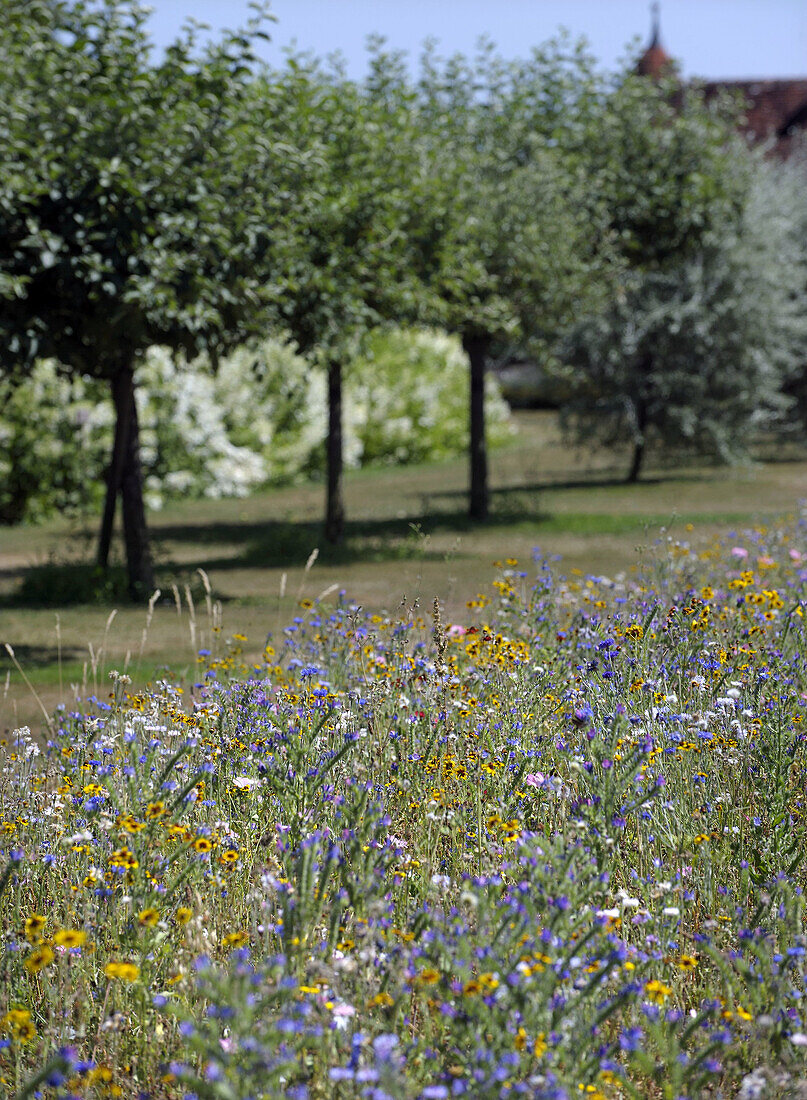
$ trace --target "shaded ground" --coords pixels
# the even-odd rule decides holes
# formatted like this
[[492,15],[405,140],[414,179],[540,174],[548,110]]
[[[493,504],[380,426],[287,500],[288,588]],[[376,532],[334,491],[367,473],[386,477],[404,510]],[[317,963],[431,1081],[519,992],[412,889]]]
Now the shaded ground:
[[[356,472],[347,476],[348,528],[344,547],[329,549],[321,540],[322,486],[310,485],[283,489],[238,501],[188,502],[151,516],[160,583],[164,596],[146,629],[146,611],[121,605],[109,624],[111,605],[62,607],[54,608],[21,606],[12,594],[32,566],[91,557],[95,522],[81,527],[63,521],[36,528],[0,529],[0,646],[7,640],[47,708],[70,696],[75,684],[79,694],[107,692],[109,669],[126,667],[142,681],[168,665],[181,676],[193,675],[195,649],[216,641],[197,568],[204,569],[223,608],[223,634],[237,630],[248,635],[247,651],[255,652],[293,616],[298,600],[342,589],[363,606],[394,613],[403,600],[429,606],[436,595],[445,603],[449,619],[466,616],[465,600],[490,587],[494,560],[511,556],[528,561],[537,545],[543,553],[563,556],[563,569],[612,575],[635,567],[661,537],[673,536],[706,541],[715,533],[788,514],[807,490],[807,453],[769,454],[778,460],[733,469],[701,467],[665,469],[650,464],[644,480],[630,487],[622,483],[628,456],[611,452],[577,453],[561,444],[552,413],[518,413],[518,437],[491,457],[492,515],[487,525],[472,524],[465,515],[466,464],[461,460],[421,467]],[[0,648],[0,728],[41,721],[41,711],[5,651]],[[184,593],[185,583],[193,585],[194,625]],[[315,565],[306,573],[305,564],[314,549],[320,550]]]

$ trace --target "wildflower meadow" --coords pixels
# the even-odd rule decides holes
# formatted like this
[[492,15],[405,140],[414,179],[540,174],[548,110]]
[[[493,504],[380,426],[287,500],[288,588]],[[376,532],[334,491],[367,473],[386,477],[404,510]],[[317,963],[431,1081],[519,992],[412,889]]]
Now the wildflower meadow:
[[20,728],[7,737],[2,775],[0,1078],[4,1096],[60,1098],[431,1100],[450,1097],[665,1098],[797,1096],[807,1073],[807,938],[804,933],[806,709],[804,598],[807,579],[807,516],[701,548],[670,541],[639,577],[562,576],[562,564],[542,557],[496,562],[490,590],[471,599],[461,622],[446,622],[441,607],[402,606],[394,617],[366,613],[343,593],[329,603],[304,600],[294,621],[266,641],[261,661],[247,660],[248,640],[213,623],[192,684],[166,677],[143,690],[113,671],[107,695],[58,708],[42,738]]

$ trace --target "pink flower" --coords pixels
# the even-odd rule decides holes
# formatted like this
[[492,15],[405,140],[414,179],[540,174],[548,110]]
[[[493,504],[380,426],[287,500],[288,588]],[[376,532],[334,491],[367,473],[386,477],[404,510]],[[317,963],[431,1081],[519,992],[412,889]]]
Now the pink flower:
[[744,559],[748,557],[748,553],[747,549],[740,547],[734,547],[731,551],[732,556],[739,559]]
[[451,624],[446,631],[448,637],[463,637],[466,633],[466,628],[459,624]]
[[535,773],[531,773],[525,776],[524,780],[527,785],[537,787],[542,787],[545,781],[545,776],[540,772]]

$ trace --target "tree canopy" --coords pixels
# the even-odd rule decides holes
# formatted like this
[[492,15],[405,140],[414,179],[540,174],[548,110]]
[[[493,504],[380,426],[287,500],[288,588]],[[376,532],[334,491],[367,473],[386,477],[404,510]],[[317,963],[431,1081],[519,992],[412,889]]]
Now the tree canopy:
[[258,21],[243,34],[228,34],[201,52],[192,32],[173,44],[158,63],[151,58],[143,8],[114,0],[11,0],[0,28],[0,132],[6,168],[0,186],[0,369],[9,374],[27,370],[36,357],[54,357],[65,370],[107,380],[111,386],[118,422],[99,550],[100,562],[106,563],[116,494],[121,490],[131,591],[145,594],[153,583],[142,496],[134,386],[137,358],[154,343],[189,352],[230,348],[260,327],[272,300],[257,272],[265,269],[276,225],[268,182],[278,150],[244,108],[253,78],[252,38],[264,33]]
[[284,238],[285,247],[272,257],[265,274],[274,281],[279,323],[312,365],[326,370],[328,378],[327,492],[325,534],[331,543],[342,540],[345,516],[342,495],[342,397],[344,364],[356,358],[368,333],[380,325],[414,319],[418,313],[418,287],[406,255],[412,198],[417,191],[419,168],[410,92],[401,60],[378,49],[371,57],[371,74],[365,82],[350,81],[338,67],[329,69],[310,59],[291,57],[282,70],[268,74],[257,94],[269,93],[274,105],[272,124],[273,141],[297,145],[306,152],[310,169],[304,188],[292,195],[285,214],[290,230]]
[[[535,352],[553,345],[574,310],[584,306],[607,254],[601,230],[605,222],[596,198],[589,193],[571,151],[552,139],[560,112],[559,100],[551,95],[551,79],[565,70],[558,52],[535,56],[532,69],[504,64],[485,51],[476,66],[464,66],[457,58],[443,65],[427,54],[420,84],[420,108],[432,180],[428,215],[422,235],[426,243],[415,258],[440,323],[460,336],[470,360],[470,515],[482,520],[489,510],[484,415],[484,372],[493,348]],[[549,94],[543,102],[535,91],[536,82]],[[575,61],[587,72],[583,58]]]
[[804,260],[781,167],[750,151],[736,132],[730,103],[708,106],[697,93],[631,76],[616,85],[604,106],[600,140],[592,148],[592,174],[603,195],[620,267],[602,308],[582,315],[564,336],[566,358],[576,369],[576,395],[565,412],[566,425],[579,439],[634,443],[628,480],[638,478],[649,440],[704,450],[725,461],[746,455],[750,428],[772,422],[787,405],[781,389],[805,350],[799,285],[804,286]]
[[798,301],[804,290],[803,253],[791,256],[790,238],[766,231],[776,204],[759,198],[762,177],[778,187],[738,139],[730,104],[707,105],[693,90],[624,73],[602,75],[582,47],[560,38],[518,62],[505,62],[486,44],[474,61],[427,52],[414,82],[400,56],[374,43],[367,78],[351,81],[341,67],[295,56],[275,71],[257,64],[253,46],[267,32],[264,12],[242,32],[227,32],[203,49],[191,28],[158,59],[150,52],[145,11],[132,0],[8,0],[0,32],[0,149],[0,370],[7,386],[46,356],[69,376],[97,379],[109,387],[117,417],[97,556],[105,566],[120,494],[132,594],[144,596],[153,584],[143,496],[135,386],[146,349],[158,345],[197,367],[259,337],[286,338],[314,368],[327,372],[328,400],[326,537],[335,542],[343,537],[342,373],[380,325],[429,323],[459,336],[470,361],[470,512],[483,519],[488,509],[484,376],[492,355],[565,353],[576,377],[576,402],[567,421],[589,434],[634,440],[633,477],[638,476],[647,435],[704,442],[724,457],[761,408],[779,408],[781,383],[799,356]]

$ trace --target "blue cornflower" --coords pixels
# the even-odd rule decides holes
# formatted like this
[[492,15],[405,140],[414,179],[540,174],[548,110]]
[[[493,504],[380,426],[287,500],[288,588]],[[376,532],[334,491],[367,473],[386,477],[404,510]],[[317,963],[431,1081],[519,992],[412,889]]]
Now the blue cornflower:
[[632,1052],[640,1049],[643,1036],[642,1030],[637,1027],[625,1029],[619,1037],[619,1045],[622,1050],[628,1052]]

